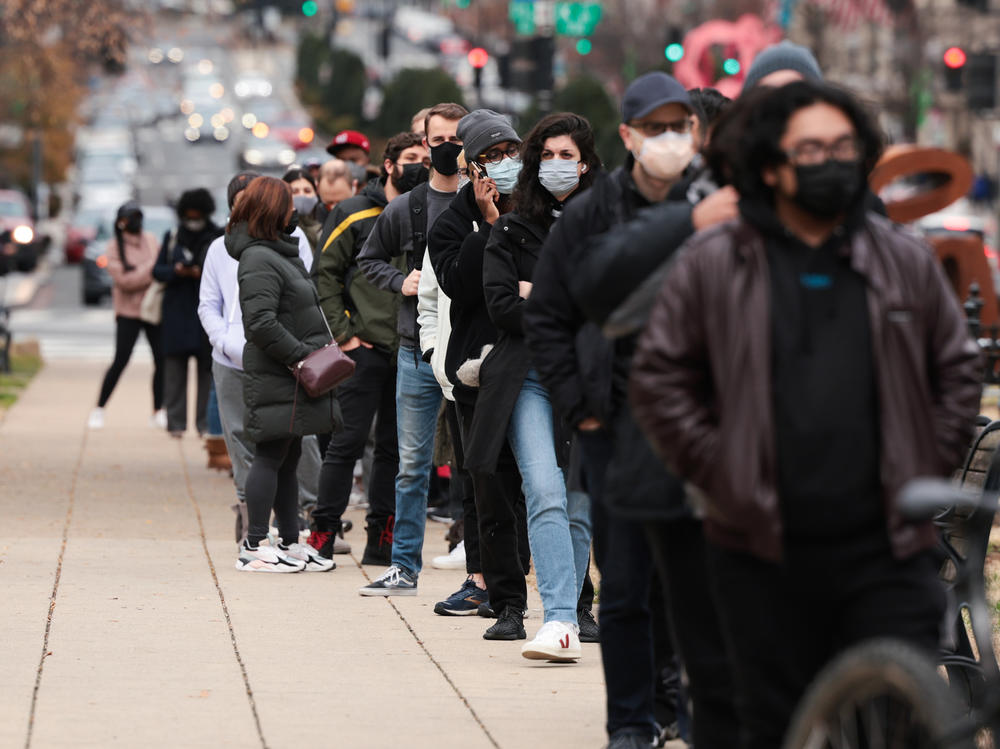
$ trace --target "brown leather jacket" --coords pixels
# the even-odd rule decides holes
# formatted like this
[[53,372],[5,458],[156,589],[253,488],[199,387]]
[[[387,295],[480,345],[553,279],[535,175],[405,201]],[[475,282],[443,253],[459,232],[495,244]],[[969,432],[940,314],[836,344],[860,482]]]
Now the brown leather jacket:
[[[706,495],[706,534],[719,545],[776,561],[782,558],[782,519],[777,492],[772,399],[770,289],[764,238],[758,230],[742,219],[697,234],[679,254],[661,291],[633,363],[629,392],[635,417],[665,462]],[[924,243],[880,217],[870,213],[842,249],[854,270],[866,278],[879,403],[881,473],[891,542],[896,556],[904,558],[936,542],[931,524],[905,524],[896,509],[895,496],[904,483],[913,477],[949,474],[965,457],[981,395],[979,349],[968,333],[964,316],[937,262]]]

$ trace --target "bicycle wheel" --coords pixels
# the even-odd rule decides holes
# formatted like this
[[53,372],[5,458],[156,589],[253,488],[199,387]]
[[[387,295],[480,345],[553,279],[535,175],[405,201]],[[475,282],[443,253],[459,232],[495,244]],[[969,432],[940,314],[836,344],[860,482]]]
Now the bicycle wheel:
[[843,653],[823,670],[806,693],[795,714],[784,745],[785,749],[929,749],[965,749],[972,745],[968,742],[942,744],[941,739],[962,713],[962,707],[938,673],[935,664],[921,652],[901,641],[881,639],[864,643]]

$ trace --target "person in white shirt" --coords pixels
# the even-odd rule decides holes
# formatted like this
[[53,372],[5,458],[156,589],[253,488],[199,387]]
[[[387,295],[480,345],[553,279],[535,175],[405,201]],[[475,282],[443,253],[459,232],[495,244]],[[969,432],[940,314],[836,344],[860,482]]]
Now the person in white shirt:
[[[238,501],[233,507],[237,513],[236,536],[240,543],[246,531],[245,485],[254,454],[254,445],[247,437],[244,430],[243,370],[242,359],[245,340],[237,277],[238,263],[225,249],[224,236],[213,241],[206,253],[200,285],[198,315],[212,346],[212,370],[226,445],[233,464],[233,475]],[[316,503],[321,458],[316,436],[303,438],[302,453],[298,466],[300,508],[310,508]],[[245,170],[234,176],[228,186],[227,198],[231,212],[241,193],[259,173]],[[308,272],[314,259],[311,246],[301,229],[297,228],[292,234],[299,242],[299,254]],[[338,538],[334,553],[350,553],[350,545]]]

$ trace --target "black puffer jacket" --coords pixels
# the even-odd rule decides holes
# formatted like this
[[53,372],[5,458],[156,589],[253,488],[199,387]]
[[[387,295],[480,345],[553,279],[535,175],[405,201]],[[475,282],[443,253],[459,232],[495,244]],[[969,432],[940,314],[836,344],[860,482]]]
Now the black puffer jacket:
[[162,342],[165,355],[196,355],[210,356],[211,347],[201,325],[197,312],[199,301],[200,277],[181,276],[175,272],[176,263],[202,268],[209,243],[222,234],[222,229],[209,221],[200,232],[192,232],[182,226],[165,234],[153,273],[155,279],[164,283],[162,318]]
[[324,319],[317,292],[299,256],[297,241],[284,235],[273,241],[250,238],[245,224],[238,224],[226,236],[226,248],[230,255],[239,261],[238,275],[241,306],[246,337],[243,359],[244,373],[245,427],[251,440],[259,442],[291,436],[328,433],[341,427],[342,423],[339,405],[333,393],[312,399],[297,384],[289,368],[312,352],[328,344],[332,339]]
[[468,404],[475,403],[479,391],[461,383],[456,374],[458,367],[470,359],[478,359],[483,346],[496,344],[497,330],[487,311],[483,287],[483,257],[492,226],[485,222],[476,202],[472,184],[468,184],[458,193],[449,206],[435,221],[428,238],[428,252],[440,287],[451,300],[450,316],[452,328],[445,360],[445,373],[453,385],[456,400]]

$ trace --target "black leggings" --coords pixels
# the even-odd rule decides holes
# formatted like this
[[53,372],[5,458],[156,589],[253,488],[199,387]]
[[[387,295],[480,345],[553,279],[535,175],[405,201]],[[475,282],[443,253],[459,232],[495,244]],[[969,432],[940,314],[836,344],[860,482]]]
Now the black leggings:
[[299,533],[298,514],[298,482],[296,473],[301,451],[301,436],[291,436],[257,443],[256,450],[247,479],[245,492],[248,515],[248,543],[254,547],[267,536],[271,511],[275,514],[282,542],[287,545],[297,542]]
[[102,408],[106,405],[121,375],[129,361],[140,332],[144,332],[153,354],[154,370],[152,383],[154,410],[159,410],[163,404],[163,380],[160,326],[155,326],[136,318],[116,316],[116,345],[115,358],[104,378],[97,406]]

